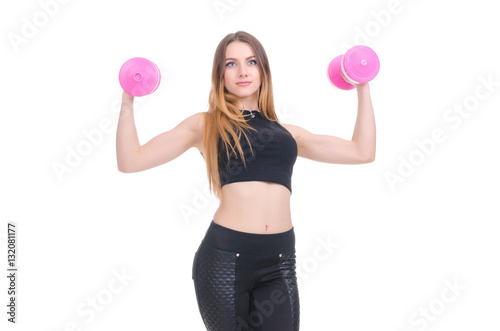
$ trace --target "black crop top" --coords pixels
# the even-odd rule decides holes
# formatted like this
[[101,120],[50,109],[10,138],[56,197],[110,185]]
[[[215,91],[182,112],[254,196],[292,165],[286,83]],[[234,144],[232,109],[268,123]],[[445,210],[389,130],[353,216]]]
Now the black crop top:
[[247,119],[247,123],[258,131],[244,128],[252,147],[253,155],[246,139],[242,133],[240,140],[241,146],[244,153],[246,164],[246,168],[241,159],[238,151],[236,149],[236,155],[233,153],[228,161],[224,144],[220,137],[218,143],[218,164],[221,183],[221,187],[230,183],[248,181],[264,181],[278,183],[283,185],[289,189],[291,194],[291,178],[293,170],[293,166],[296,160],[298,150],[296,142],[292,135],[281,125],[277,122],[268,120],[265,116],[258,111],[252,111],[244,110],[243,113]]

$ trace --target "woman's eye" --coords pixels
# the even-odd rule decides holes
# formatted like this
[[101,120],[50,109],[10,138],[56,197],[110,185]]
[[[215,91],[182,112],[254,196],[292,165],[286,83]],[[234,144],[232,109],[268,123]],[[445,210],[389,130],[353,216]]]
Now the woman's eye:
[[[237,64],[233,62],[230,62],[226,63],[226,65],[227,67],[231,67],[236,65]],[[252,60],[248,62],[248,64],[253,65],[254,65],[256,64],[256,60]]]

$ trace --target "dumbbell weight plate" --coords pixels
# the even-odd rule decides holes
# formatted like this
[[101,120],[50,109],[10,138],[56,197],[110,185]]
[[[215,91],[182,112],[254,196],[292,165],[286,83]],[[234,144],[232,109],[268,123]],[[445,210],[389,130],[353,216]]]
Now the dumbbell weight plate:
[[379,71],[380,65],[379,59],[376,53],[369,47],[360,45],[353,47],[346,52],[342,58],[341,68],[344,75],[348,81],[354,84],[361,84],[366,83],[375,78]]
[[338,55],[340,56],[335,57],[330,63],[327,70],[327,74],[330,82],[336,87],[343,90],[350,90],[355,88],[355,86],[351,84],[344,79],[343,78],[341,74],[342,69],[341,68],[341,64],[343,55]]
[[136,57],[125,62],[122,66],[119,73],[119,78],[120,84],[127,93],[134,96],[144,96],[153,93],[159,86],[161,79],[160,71],[156,64],[144,58]]

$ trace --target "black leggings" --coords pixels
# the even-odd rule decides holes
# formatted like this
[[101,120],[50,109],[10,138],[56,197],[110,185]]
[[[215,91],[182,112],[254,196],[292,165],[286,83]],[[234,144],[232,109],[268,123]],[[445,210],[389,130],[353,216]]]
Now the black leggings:
[[295,240],[294,229],[279,234],[255,234],[236,231],[219,225],[212,221],[201,244],[194,257],[192,277],[194,281],[196,296],[200,313],[208,331],[299,331],[299,299],[295,266]]

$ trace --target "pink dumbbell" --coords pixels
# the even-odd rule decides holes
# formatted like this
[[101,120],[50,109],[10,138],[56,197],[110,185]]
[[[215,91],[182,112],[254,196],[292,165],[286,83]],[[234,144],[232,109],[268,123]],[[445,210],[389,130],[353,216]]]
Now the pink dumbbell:
[[132,58],[124,63],[121,68],[119,74],[119,81],[124,91],[133,96],[144,96],[153,93],[159,86],[161,79],[160,71],[156,64],[144,58],[136,57],[137,58]]
[[[375,78],[379,71],[380,65],[379,59],[376,53],[369,47],[360,45],[350,48],[344,55],[340,55],[334,58],[329,64],[327,72],[330,82],[339,89],[348,90],[355,88],[354,84],[361,84],[366,83]],[[342,77],[341,72],[345,78]]]

